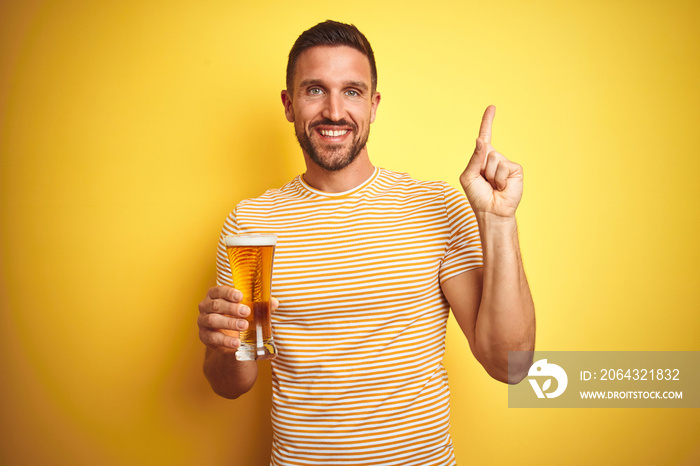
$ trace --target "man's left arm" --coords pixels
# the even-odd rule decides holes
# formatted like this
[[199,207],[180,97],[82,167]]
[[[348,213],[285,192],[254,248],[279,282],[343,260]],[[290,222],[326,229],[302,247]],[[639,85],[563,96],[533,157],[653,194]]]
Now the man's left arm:
[[[484,267],[466,272],[446,280],[441,287],[457,321],[468,340],[472,351],[477,359],[492,377],[503,382],[509,382],[508,351],[533,351],[535,338],[535,315],[533,302],[523,267],[519,245],[515,212],[522,196],[523,180],[522,167],[506,158],[491,147],[491,129],[496,107],[489,106],[484,115],[474,153],[460,179],[462,185],[477,219],[482,244]],[[510,383],[519,382],[527,373],[528,361],[517,361],[521,365],[511,374]]]

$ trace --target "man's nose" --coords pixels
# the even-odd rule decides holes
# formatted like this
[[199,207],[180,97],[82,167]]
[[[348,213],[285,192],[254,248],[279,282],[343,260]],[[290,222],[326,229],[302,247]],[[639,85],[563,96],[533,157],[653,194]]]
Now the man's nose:
[[344,118],[344,109],[342,99],[338,94],[330,93],[327,98],[323,116],[333,121],[338,121]]

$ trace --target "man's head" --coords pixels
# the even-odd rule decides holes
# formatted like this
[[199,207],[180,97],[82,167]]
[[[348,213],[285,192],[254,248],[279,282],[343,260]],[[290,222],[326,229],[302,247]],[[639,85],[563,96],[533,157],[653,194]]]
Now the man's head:
[[376,68],[371,48],[366,38],[353,26],[331,21],[326,21],[304,32],[295,43],[290,53],[287,72],[287,88],[281,92],[287,120],[294,123],[296,136],[308,162],[327,171],[339,171],[350,165],[362,154],[366,155],[366,143],[368,139],[370,125],[374,120],[380,96],[376,89]]
[[312,47],[319,46],[328,46],[332,47],[345,46],[353,48],[357,50],[367,57],[370,66],[372,87],[372,92],[376,92],[377,84],[377,70],[372,48],[366,37],[354,25],[329,20],[320,23],[305,31],[298,37],[289,53],[286,74],[286,82],[287,90],[291,92],[293,87],[297,61],[302,52]]

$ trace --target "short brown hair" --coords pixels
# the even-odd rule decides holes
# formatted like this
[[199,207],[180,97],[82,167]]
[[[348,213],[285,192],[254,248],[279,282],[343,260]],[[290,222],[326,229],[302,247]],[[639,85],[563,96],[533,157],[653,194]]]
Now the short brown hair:
[[369,60],[371,75],[372,92],[376,92],[377,82],[377,71],[373,51],[369,42],[365,36],[353,25],[330,20],[320,23],[305,31],[298,37],[289,53],[286,75],[286,80],[287,90],[291,90],[293,86],[295,68],[298,58],[303,51],[314,46],[347,46],[356,49],[365,55]]

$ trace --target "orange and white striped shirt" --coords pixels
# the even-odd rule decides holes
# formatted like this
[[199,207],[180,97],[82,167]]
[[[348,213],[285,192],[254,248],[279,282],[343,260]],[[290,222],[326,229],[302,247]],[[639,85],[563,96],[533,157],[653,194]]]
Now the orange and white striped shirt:
[[360,186],[343,193],[323,193],[308,186],[300,176],[278,189],[270,190],[260,197],[242,201],[225,221],[217,256],[218,283],[234,286],[223,240],[226,235],[242,232],[278,234],[274,263],[272,293],[281,303],[272,318],[273,334],[279,356],[272,361],[273,391],[272,421],[274,432],[271,465],[455,465],[449,429],[449,392],[446,372],[442,364],[449,307],[439,285],[448,279],[483,264],[477,221],[464,195],[443,182],[421,182],[403,174],[377,168],[372,176]]

